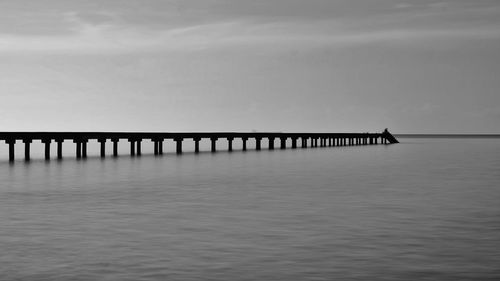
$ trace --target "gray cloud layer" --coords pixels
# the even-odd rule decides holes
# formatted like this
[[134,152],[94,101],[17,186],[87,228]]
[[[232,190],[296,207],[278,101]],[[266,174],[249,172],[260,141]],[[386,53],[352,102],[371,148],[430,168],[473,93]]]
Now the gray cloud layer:
[[[500,62],[497,53],[500,46],[500,2],[485,0],[412,1],[390,0],[286,0],[246,1],[224,0],[132,1],[126,0],[92,1],[38,0],[0,1],[0,92],[5,101],[0,107],[0,129],[66,129],[68,125],[59,121],[57,114],[64,112],[71,123],[79,128],[101,129],[204,130],[210,129],[229,130],[261,129],[266,130],[368,130],[390,126],[401,132],[428,132],[432,131],[467,132],[500,131],[498,80]],[[142,118],[130,117],[131,105]],[[116,123],[132,125],[118,129]],[[86,110],[73,111],[75,104]],[[164,120],[178,120],[173,124],[166,124]],[[33,114],[24,114],[27,107]]]
[[315,46],[322,45],[363,44],[373,42],[394,42],[408,40],[436,40],[441,38],[486,39],[498,39],[500,7],[495,1],[448,1],[420,1],[414,4],[391,0],[373,1],[310,1],[306,2],[292,0],[270,1],[203,1],[28,1],[8,1],[0,6],[8,16],[1,19],[0,30],[0,52],[37,51],[67,51],[94,52],[168,49],[199,49],[238,44],[298,44]]

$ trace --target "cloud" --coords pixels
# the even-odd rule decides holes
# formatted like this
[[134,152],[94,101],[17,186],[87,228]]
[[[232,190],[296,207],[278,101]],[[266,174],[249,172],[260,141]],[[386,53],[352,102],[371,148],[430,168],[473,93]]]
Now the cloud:
[[247,46],[256,47],[263,46],[271,49],[284,46],[291,46],[303,48],[326,47],[341,47],[364,44],[382,43],[386,44],[399,43],[413,43],[427,40],[431,42],[438,40],[461,39],[473,39],[484,40],[500,38],[500,28],[496,25],[489,25],[473,26],[466,28],[391,28],[367,30],[358,29],[354,30],[347,28],[341,23],[333,19],[313,21],[287,22],[262,22],[247,20],[240,20],[216,22],[181,27],[157,29],[150,29],[108,21],[94,22],[84,21],[75,13],[64,13],[64,20],[71,27],[72,33],[49,35],[0,34],[0,53],[52,53],[59,54],[70,53],[93,54],[111,54],[133,52],[192,51],[230,47]]
[[432,41],[438,40],[461,39],[469,40],[470,39],[486,40],[493,39],[500,39],[500,30],[496,27],[492,27],[457,29],[392,29],[370,32],[366,32],[351,34],[345,34],[336,38],[332,38],[332,42],[349,44],[364,44],[386,42],[386,43],[403,42],[413,43],[417,41],[427,40]]

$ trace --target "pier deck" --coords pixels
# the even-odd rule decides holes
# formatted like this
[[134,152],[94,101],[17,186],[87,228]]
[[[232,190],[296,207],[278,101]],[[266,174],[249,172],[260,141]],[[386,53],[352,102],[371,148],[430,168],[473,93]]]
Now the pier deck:
[[176,142],[176,154],[182,154],[182,144],[184,140],[191,140],[195,142],[195,152],[199,153],[199,143],[203,138],[211,141],[211,152],[217,152],[216,144],[218,139],[228,139],[228,151],[233,151],[233,141],[239,138],[242,142],[242,150],[247,150],[247,139],[255,139],[255,150],[261,150],[261,143],[263,139],[268,139],[268,149],[273,150],[275,146],[275,140],[279,140],[279,149],[287,149],[287,140],[291,139],[291,149],[297,149],[299,140],[302,148],[311,147],[318,147],[318,140],[320,147],[348,146],[361,145],[389,144],[399,142],[387,131],[380,133],[300,133],[262,132],[0,132],[0,141],[4,141],[9,147],[9,161],[15,161],[15,143],[19,141],[25,144],[24,157],[26,161],[30,161],[30,145],[33,140],[39,140],[44,144],[46,161],[51,158],[51,142],[57,143],[56,159],[62,159],[62,146],[65,140],[75,144],[76,159],[87,158],[87,144],[89,140],[95,140],[100,143],[100,157],[106,157],[106,142],[110,140],[113,144],[112,156],[118,156],[118,144],[121,139],[130,142],[130,155],[135,156],[142,155],[141,142],[148,139],[154,143],[154,155],[163,155],[163,144],[167,139]]

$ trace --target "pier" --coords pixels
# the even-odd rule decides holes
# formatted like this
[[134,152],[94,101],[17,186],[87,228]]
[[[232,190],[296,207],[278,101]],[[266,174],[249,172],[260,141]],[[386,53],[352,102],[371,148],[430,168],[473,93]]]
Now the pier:
[[[301,148],[306,148],[373,145],[398,143],[397,139],[386,130],[381,133],[275,133],[253,132],[249,133],[227,132],[192,132],[188,133],[134,132],[0,132],[0,141],[4,141],[8,146],[9,161],[13,162],[16,158],[15,143],[20,142],[24,143],[24,157],[25,161],[30,161],[31,144],[34,140],[41,141],[44,147],[44,158],[49,161],[52,157],[63,159],[62,148],[64,142],[74,146],[76,159],[87,158],[87,143],[94,140],[100,144],[100,156],[104,158],[108,155],[106,151],[106,141],[113,142],[113,150],[108,154],[114,157],[118,157],[118,146],[120,141],[125,141],[129,143],[131,156],[140,156],[142,152],[142,141],[149,141],[153,143],[153,155],[163,155],[164,141],[174,141],[176,154],[183,154],[183,141],[193,141],[195,145],[194,153],[200,153],[199,143],[203,140],[210,140],[210,151],[214,153],[217,151],[217,140],[222,139],[227,139],[227,151],[233,151],[233,141],[241,141],[243,151],[247,151],[247,142],[250,138],[255,140],[255,150],[261,150],[263,140],[267,140],[268,150],[274,150],[276,142],[280,149],[297,149],[299,143]],[[51,154],[51,142],[56,143],[56,155]],[[287,146],[287,140],[291,140],[291,146]]]

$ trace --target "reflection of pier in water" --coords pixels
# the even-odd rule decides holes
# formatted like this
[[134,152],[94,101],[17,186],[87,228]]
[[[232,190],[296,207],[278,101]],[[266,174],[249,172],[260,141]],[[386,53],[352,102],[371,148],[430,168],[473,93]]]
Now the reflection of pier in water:
[[5,141],[9,148],[9,161],[15,161],[15,141],[22,141],[25,145],[24,157],[26,161],[30,160],[30,145],[33,140],[39,140],[44,144],[45,152],[45,159],[49,160],[51,155],[50,150],[52,141],[57,144],[57,159],[62,159],[62,146],[64,141],[70,141],[76,145],[76,158],[87,158],[87,144],[89,140],[95,140],[100,143],[100,157],[106,157],[106,148],[105,143],[109,140],[114,144],[112,153],[114,157],[118,156],[118,146],[119,140],[127,140],[130,144],[130,156],[140,156],[142,152],[141,147],[142,140],[149,140],[154,143],[154,155],[163,155],[163,144],[165,140],[173,140],[176,144],[176,153],[181,155],[183,141],[187,139],[194,140],[196,154],[201,150],[199,144],[202,139],[209,139],[211,143],[211,152],[217,152],[216,144],[218,139],[228,139],[228,151],[233,151],[233,141],[239,138],[242,142],[242,150],[247,151],[247,141],[255,138],[255,150],[261,150],[262,139],[268,139],[268,150],[274,150],[275,140],[279,140],[280,149],[287,149],[287,139],[291,140],[291,148],[296,150],[300,138],[300,148],[315,147],[353,146],[362,145],[390,144],[399,142],[387,130],[382,133],[274,133],[254,132],[248,133],[226,132],[185,133],[127,132],[0,132],[0,140]]

